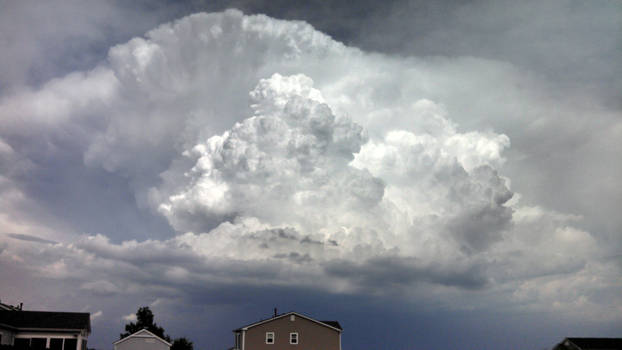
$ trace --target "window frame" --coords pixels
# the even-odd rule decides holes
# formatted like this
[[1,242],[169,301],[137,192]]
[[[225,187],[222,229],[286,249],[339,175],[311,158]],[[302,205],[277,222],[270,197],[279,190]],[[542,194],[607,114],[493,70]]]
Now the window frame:
[[30,338],[19,337],[15,337],[13,343],[13,347],[18,350],[21,350],[30,349]]
[[[49,348],[46,349],[50,350],[63,350],[64,342],[64,338],[51,337],[49,341]],[[60,347],[56,346],[53,346],[53,343],[57,343],[54,345],[58,345],[58,343],[60,343]]]
[[[78,350],[77,345],[77,338],[64,338],[63,345],[63,350]],[[75,344],[70,344],[73,343]]]
[[[299,336],[298,332],[290,332],[290,336],[289,343],[292,345],[298,345],[299,343]],[[292,341],[294,340],[292,336],[294,336],[295,334],[295,342]]]
[[[271,345],[273,345],[275,342],[275,333],[273,332],[266,332],[265,339],[265,343]],[[269,340],[270,338],[271,340],[271,342],[269,342]],[[271,338],[270,337],[271,335]]]

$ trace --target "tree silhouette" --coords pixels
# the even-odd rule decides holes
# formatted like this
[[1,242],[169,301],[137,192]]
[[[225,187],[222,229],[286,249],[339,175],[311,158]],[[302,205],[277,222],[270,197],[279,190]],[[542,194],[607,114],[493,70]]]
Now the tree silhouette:
[[171,350],[193,350],[193,343],[184,337],[182,337],[174,340],[170,349]]
[[125,325],[125,333],[120,334],[120,340],[142,329],[146,329],[157,336],[169,342],[171,341],[170,337],[164,333],[164,329],[156,324],[154,321],[154,316],[152,312],[147,305],[143,307],[140,307],[136,313],[136,317],[137,319],[136,323],[132,322]]

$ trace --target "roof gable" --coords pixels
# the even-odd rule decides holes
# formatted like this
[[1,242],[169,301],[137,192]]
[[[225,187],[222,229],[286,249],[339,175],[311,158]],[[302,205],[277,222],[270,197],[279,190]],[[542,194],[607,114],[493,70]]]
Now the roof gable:
[[296,312],[288,312],[274,317],[256,322],[239,328],[233,331],[244,331],[256,326],[277,320],[292,315],[311,321],[320,325],[334,330],[342,333],[342,329],[337,321],[319,321],[309,317]]
[[19,329],[55,329],[78,330],[84,330],[91,331],[90,322],[90,313],[60,312],[34,311],[18,311],[0,310],[0,323]]
[[113,343],[113,345],[116,345],[132,338],[154,338],[162,342],[168,346],[172,346],[173,345],[160,337],[154,334],[146,329],[142,329],[124,338],[118,340]]
[[614,350],[618,350],[622,349],[622,338],[566,338],[565,340],[569,341],[577,347],[581,349],[591,349]]

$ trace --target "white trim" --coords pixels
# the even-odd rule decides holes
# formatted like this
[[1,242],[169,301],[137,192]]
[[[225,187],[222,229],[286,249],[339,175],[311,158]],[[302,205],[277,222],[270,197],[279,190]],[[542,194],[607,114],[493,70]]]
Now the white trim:
[[245,350],[245,338],[246,330],[243,330],[242,333],[242,350]]
[[[151,338],[153,337],[159,340],[170,347],[172,344],[163,339],[156,335],[146,329],[142,329],[132,334],[113,343],[115,346],[120,343],[125,341],[131,338]],[[146,333],[149,335],[144,335]]]
[[342,350],[341,343],[341,333],[339,333],[339,350]]
[[12,327],[15,331],[24,332],[50,332],[71,333],[80,333],[86,330],[87,329],[83,329],[77,328],[78,329],[60,328],[22,328]]
[[[298,345],[299,343],[299,337],[298,332],[290,332],[289,335],[289,344],[294,345]],[[292,338],[293,335],[295,335],[295,342],[292,342],[293,339]]]
[[82,350],[78,348],[78,342],[77,338],[65,338],[63,341],[63,350],[72,350],[72,348],[68,347],[67,340],[76,340],[75,346],[75,350]]
[[[42,333],[36,332],[28,332],[13,334],[12,339],[11,345],[14,345],[16,339],[23,339],[42,338],[46,338],[46,350],[48,350],[50,346],[52,339],[63,339],[63,344],[61,349],[70,350],[82,350],[77,346],[80,345],[81,347],[81,341],[87,341],[88,337],[77,334]],[[72,340],[76,340],[76,349],[65,349],[65,340]]]
[[51,332],[48,333],[44,332],[33,332],[32,331],[28,332],[14,333],[14,337],[17,338],[50,338],[73,339],[77,339],[78,337],[78,333],[68,333],[64,334]]
[[326,327],[337,331],[341,333],[342,331],[343,330],[337,328],[321,322],[304,315],[300,314],[296,312],[289,312],[272,318],[257,322],[241,328],[241,330],[247,330],[250,328],[275,320],[288,316],[293,315],[300,317],[319,324]]
[[[275,342],[275,332],[266,332],[265,335],[265,344],[273,345]],[[269,340],[270,338],[271,342],[269,342]]]
[[48,349],[50,348],[52,340],[56,340],[57,339],[61,340],[61,350],[64,348],[64,343],[65,339],[76,339],[74,338],[70,338],[54,337],[50,337],[49,340]]

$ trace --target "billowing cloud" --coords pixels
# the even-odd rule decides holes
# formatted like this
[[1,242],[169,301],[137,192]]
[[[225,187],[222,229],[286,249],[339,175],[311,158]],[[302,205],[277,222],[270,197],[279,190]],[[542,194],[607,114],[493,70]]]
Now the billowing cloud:
[[[146,293],[160,301],[231,286],[294,286],[337,293],[440,299],[447,306],[461,308],[453,298],[458,293],[490,297],[514,307],[537,305],[552,312],[567,305],[579,310],[605,310],[611,299],[598,300],[598,290],[609,291],[617,287],[612,276],[619,276],[619,267],[596,255],[603,249],[597,235],[580,225],[582,218],[522,202],[507,173],[511,143],[509,135],[469,121],[481,110],[517,118],[513,108],[519,103],[541,105],[536,93],[515,86],[533,86],[533,79],[509,64],[474,58],[420,60],[372,54],[339,43],[303,22],[277,20],[231,10],[221,13],[197,14],[163,25],[138,38],[111,48],[106,60],[89,72],[76,72],[44,84],[41,88],[5,96],[0,101],[0,129],[1,203],[0,221],[8,223],[14,239],[0,246],[0,262],[10,267],[28,261],[24,269],[37,278],[72,281],[81,292],[103,298]],[[88,186],[91,180],[102,196],[117,185],[130,199],[133,210],[161,220],[168,230],[165,236],[143,232],[140,239],[125,230],[77,232],[60,224],[41,230],[45,225],[18,209],[37,201],[38,191],[24,174],[41,173],[53,169],[57,180],[74,174]],[[119,209],[105,201],[96,217],[113,222],[106,212]],[[577,292],[561,294],[552,290],[566,283],[577,287]],[[579,287],[592,272],[598,274],[595,285]],[[19,213],[28,226],[11,217],[11,213]],[[465,80],[482,89],[464,89]],[[54,192],[43,199],[55,203]],[[462,114],[457,107],[472,105]],[[62,160],[61,166],[48,159]]]
[[[377,205],[383,196],[384,185],[380,179],[373,178],[367,170],[352,168],[348,164],[366,140],[362,127],[345,118],[335,117],[318,90],[312,88],[310,79],[302,75],[287,77],[276,75],[269,79],[262,80],[253,92],[255,115],[237,124],[223,135],[212,137],[205,142],[198,144],[185,153],[196,164],[190,169],[181,169],[189,178],[188,183],[172,184],[183,189],[166,196],[158,208],[178,231],[210,231],[209,222],[218,222],[238,216],[250,216],[278,225],[288,225],[307,230],[336,229],[361,221],[358,216],[350,222],[335,220],[343,212],[359,211],[365,217],[366,210]],[[168,175],[176,179],[183,176]],[[162,197],[156,190],[154,196]]]

